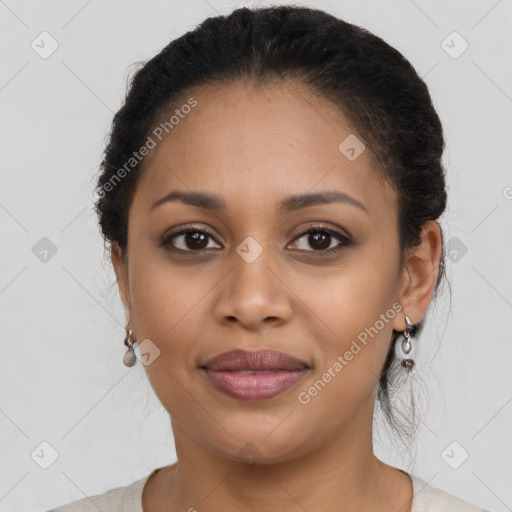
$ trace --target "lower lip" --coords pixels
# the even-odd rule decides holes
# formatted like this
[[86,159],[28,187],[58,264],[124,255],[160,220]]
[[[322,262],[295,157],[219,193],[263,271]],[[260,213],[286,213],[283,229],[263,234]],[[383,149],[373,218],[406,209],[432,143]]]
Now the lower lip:
[[219,390],[234,398],[245,401],[254,401],[268,399],[278,395],[291,388],[303,378],[309,369],[295,370],[257,371],[249,374],[238,371],[213,371],[207,368],[203,370],[211,383]]

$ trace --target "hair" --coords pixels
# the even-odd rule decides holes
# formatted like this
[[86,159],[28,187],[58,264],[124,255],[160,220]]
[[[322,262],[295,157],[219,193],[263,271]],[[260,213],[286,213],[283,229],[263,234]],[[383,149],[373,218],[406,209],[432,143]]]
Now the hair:
[[[210,17],[193,29],[171,42],[139,68],[130,80],[124,103],[114,117],[108,142],[105,149],[96,188],[99,197],[95,204],[104,241],[118,246],[124,258],[128,242],[128,213],[135,189],[143,170],[143,163],[137,163],[113,186],[113,178],[143,144],[154,127],[186,98],[192,88],[216,83],[225,84],[235,81],[261,86],[295,82],[305,85],[309,91],[332,104],[346,116],[367,148],[377,173],[397,190],[401,265],[406,250],[420,244],[424,222],[439,219],[446,207],[447,198],[444,169],[441,160],[445,145],[441,122],[434,108],[426,85],[406,58],[382,39],[363,28],[349,23],[320,10],[290,5],[259,8],[240,8],[225,16]],[[395,423],[390,396],[395,343],[401,333],[395,330],[378,384],[376,395],[389,421]],[[445,251],[443,247],[436,285],[435,296],[444,273]],[[423,319],[416,327],[420,331]]]

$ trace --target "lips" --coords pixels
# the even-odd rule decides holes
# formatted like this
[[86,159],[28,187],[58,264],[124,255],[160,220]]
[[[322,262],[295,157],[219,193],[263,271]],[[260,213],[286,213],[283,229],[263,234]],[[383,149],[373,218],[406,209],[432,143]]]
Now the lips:
[[309,367],[298,359],[278,351],[264,350],[256,352],[250,352],[242,350],[234,350],[219,355],[207,361],[203,366],[214,371],[247,370],[263,371],[268,370],[299,370]]
[[242,350],[235,350],[218,355],[200,366],[210,383],[214,385],[217,389],[234,398],[246,401],[253,401],[271,398],[289,389],[302,379],[311,368],[305,363],[294,357],[277,351],[263,350],[256,352],[250,352]]

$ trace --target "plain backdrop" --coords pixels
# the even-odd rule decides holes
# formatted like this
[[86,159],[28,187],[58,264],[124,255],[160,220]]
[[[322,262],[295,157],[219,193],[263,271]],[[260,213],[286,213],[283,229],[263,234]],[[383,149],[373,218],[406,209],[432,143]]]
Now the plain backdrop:
[[[150,389],[141,364],[128,371],[123,365],[124,316],[113,273],[104,256],[102,241],[92,208],[94,179],[113,115],[121,105],[132,64],[152,57],[165,45],[207,17],[226,13],[243,5],[272,5],[218,0],[151,1],[91,0],[53,1],[0,0],[1,67],[0,71],[1,139],[0,232],[0,511],[40,511],[129,483],[176,459],[169,419]],[[421,422],[415,458],[378,434],[375,449],[384,460],[410,470],[433,485],[492,511],[512,510],[512,337],[511,333],[512,303],[512,80],[512,1],[332,0],[296,4],[318,7],[372,31],[402,52],[426,81],[445,130],[447,146],[445,157],[450,197],[448,210],[443,220],[448,253],[447,272],[453,293],[441,295],[420,342],[429,349],[418,388],[428,392],[428,409]]]

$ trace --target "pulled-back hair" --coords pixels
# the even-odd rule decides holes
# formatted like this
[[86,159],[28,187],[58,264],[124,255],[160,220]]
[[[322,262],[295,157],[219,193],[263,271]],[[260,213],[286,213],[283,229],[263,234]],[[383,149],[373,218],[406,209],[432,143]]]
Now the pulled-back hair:
[[[276,6],[254,9],[240,8],[228,15],[208,18],[194,29],[169,43],[162,51],[142,65],[133,76],[123,105],[115,115],[98,178],[96,209],[105,243],[118,245],[124,256],[128,242],[128,212],[136,186],[144,169],[143,161],[132,166],[114,186],[107,186],[116,174],[145,142],[155,126],[179,106],[191,89],[202,85],[240,81],[259,87],[291,80],[306,85],[317,95],[335,105],[349,120],[368,150],[376,171],[398,192],[399,238],[402,262],[405,251],[420,243],[423,223],[440,218],[445,209],[447,198],[444,171],[441,161],[444,145],[443,130],[426,85],[403,55],[380,38],[365,29],[346,22],[322,11],[299,6]],[[377,395],[388,419],[393,421],[390,393],[392,367],[395,362],[394,346],[401,332],[394,331],[385,363],[379,379]],[[444,272],[444,249],[436,285],[436,293]]]

